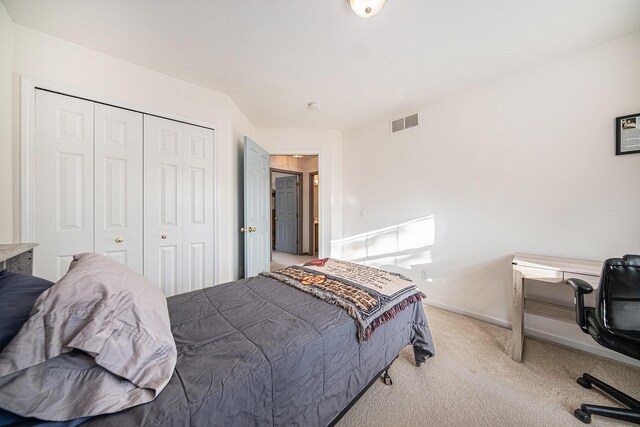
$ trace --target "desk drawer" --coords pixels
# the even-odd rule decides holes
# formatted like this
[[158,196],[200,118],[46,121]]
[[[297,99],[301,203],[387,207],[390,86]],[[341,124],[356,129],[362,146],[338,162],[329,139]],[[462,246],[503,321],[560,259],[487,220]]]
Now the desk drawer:
[[514,269],[520,272],[525,279],[530,279],[555,283],[560,283],[564,280],[562,271],[524,266],[518,266],[514,265]]
[[564,279],[565,281],[571,278],[579,279],[583,280],[588,283],[595,289],[599,286],[600,276],[594,276],[568,272],[564,272]]

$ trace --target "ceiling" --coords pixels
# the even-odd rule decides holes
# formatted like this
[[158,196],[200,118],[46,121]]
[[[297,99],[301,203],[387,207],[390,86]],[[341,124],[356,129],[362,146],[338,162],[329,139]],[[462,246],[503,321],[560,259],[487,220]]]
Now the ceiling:
[[[1,0],[15,22],[125,60],[229,95],[257,128],[332,128],[345,131],[380,119],[393,118],[446,95],[595,45],[640,30],[640,0],[390,0],[378,15],[363,20],[351,12],[344,0]],[[306,107],[311,100],[322,104],[318,111],[309,111]]]

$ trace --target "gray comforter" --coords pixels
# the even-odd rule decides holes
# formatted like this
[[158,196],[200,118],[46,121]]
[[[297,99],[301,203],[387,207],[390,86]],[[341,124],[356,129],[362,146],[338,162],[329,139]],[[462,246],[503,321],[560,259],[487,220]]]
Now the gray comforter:
[[117,413],[93,418],[83,425],[94,426],[153,425],[174,426],[326,426],[347,406],[379,371],[392,362],[404,346],[412,343],[417,364],[424,362],[434,351],[423,308],[420,304],[413,304],[376,330],[371,339],[362,343],[357,342],[355,322],[344,310],[270,278],[259,276],[168,298],[172,329],[178,350],[178,358],[174,375],[162,393],[152,402]]

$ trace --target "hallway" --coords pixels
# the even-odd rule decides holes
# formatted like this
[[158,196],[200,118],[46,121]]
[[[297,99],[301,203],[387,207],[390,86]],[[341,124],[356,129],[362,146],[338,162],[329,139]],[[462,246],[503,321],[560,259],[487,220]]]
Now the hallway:
[[292,265],[297,264],[301,264],[317,258],[312,256],[304,255],[293,255],[291,254],[273,251],[272,254],[272,258],[270,270],[275,271],[286,267]]

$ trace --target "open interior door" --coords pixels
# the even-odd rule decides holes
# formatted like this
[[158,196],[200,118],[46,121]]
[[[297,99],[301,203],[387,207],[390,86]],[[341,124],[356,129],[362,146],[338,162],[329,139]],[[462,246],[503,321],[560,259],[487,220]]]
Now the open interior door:
[[240,230],[244,235],[244,265],[245,277],[251,277],[270,269],[270,194],[269,171],[269,153],[245,135],[244,142],[244,224]]

